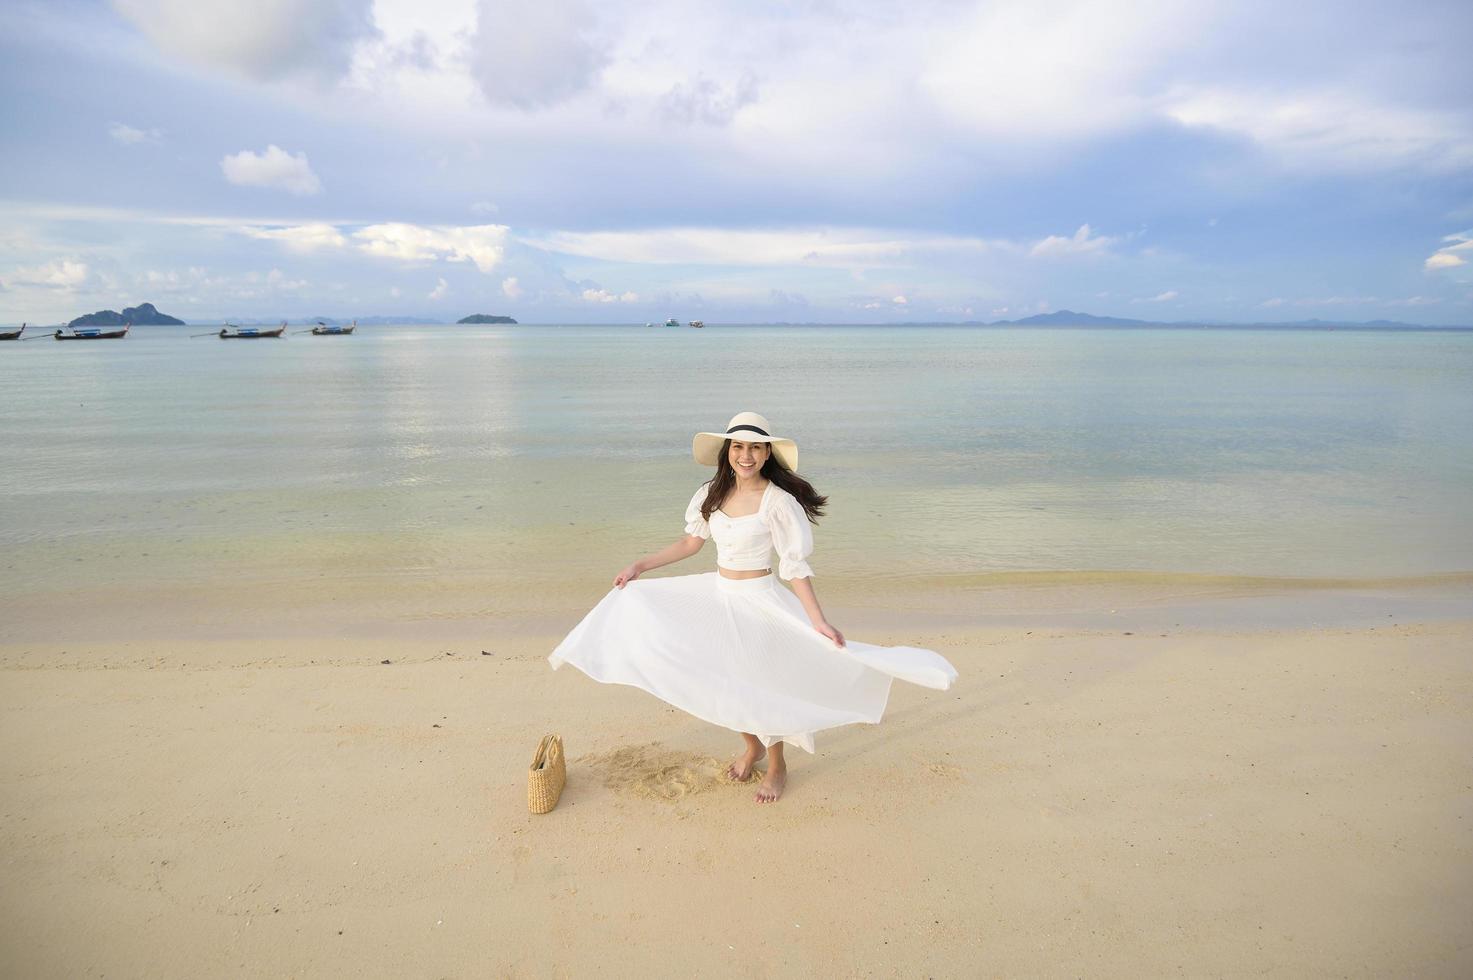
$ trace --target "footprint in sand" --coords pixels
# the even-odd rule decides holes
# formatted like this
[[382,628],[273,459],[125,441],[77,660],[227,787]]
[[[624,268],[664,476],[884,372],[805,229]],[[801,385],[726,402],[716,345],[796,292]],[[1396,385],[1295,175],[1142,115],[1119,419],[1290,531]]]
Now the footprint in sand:
[[960,767],[945,763],[935,762],[927,765],[927,770],[934,775],[948,779],[960,779],[963,775],[963,771]]
[[639,797],[675,801],[725,785],[726,781],[722,774],[723,764],[717,759],[662,748],[659,742],[646,745],[625,747],[608,752],[586,755],[573,761],[601,772],[606,787]]

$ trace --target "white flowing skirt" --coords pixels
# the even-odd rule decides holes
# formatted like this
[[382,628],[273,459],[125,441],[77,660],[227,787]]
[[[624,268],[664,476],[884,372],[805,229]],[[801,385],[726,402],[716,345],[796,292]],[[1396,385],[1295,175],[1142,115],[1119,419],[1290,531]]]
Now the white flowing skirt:
[[703,720],[739,732],[753,733],[769,746],[780,740],[814,752],[814,732],[856,722],[880,722],[894,677],[938,690],[947,690],[958,675],[950,663],[933,651],[910,647],[884,647],[847,640],[842,648],[813,629],[799,599],[770,575],[754,579],[729,579],[714,573],[634,581],[621,590],[613,588],[548,657],[554,670],[568,662],[599,682],[636,686]]

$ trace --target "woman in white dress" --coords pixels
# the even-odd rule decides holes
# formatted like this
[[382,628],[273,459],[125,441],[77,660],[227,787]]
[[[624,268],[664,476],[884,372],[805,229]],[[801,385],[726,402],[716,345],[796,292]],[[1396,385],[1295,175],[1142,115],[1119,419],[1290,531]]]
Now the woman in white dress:
[[[717,467],[715,477],[697,490],[686,511],[685,535],[667,547],[629,565],[614,577],[613,588],[549,656],[554,669],[569,662],[599,682],[634,685],[697,717],[741,733],[745,748],[726,770],[730,779],[745,781],[765,756],[769,763],[755,797],[759,803],[779,800],[786,784],[785,741],[814,752],[813,732],[855,722],[877,723],[881,719],[894,677],[944,691],[958,676],[951,664],[931,650],[850,643],[825,617],[813,587],[808,558],[813,549],[811,527],[827,500],[796,472],[797,444],[776,436],[764,416],[744,411],[733,418],[724,432],[697,433],[692,446],[696,461]],[[642,573],[688,558],[701,550],[708,538],[717,542],[717,572],[639,581]],[[773,550],[778,554],[778,575],[791,582],[792,592],[778,585],[770,567]]]

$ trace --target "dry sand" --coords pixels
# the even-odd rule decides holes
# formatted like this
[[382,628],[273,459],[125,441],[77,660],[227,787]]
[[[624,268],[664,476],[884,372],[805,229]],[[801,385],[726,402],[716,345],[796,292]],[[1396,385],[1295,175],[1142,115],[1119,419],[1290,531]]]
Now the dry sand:
[[[885,723],[820,734],[818,756],[792,751],[789,793],[774,807],[752,803],[753,785],[727,785],[717,774],[739,741],[632,689],[600,686],[572,669],[552,673],[543,659],[556,636],[501,639],[448,627],[440,639],[88,645],[11,644],[0,648],[1,975],[9,977],[398,976],[1469,976],[1473,966],[1473,621],[1377,626],[1223,632],[1164,628],[865,630],[864,639],[932,645],[959,666],[961,682],[945,694],[896,684]],[[570,752],[569,787],[551,815],[525,812],[525,768],[542,731],[561,731]]]

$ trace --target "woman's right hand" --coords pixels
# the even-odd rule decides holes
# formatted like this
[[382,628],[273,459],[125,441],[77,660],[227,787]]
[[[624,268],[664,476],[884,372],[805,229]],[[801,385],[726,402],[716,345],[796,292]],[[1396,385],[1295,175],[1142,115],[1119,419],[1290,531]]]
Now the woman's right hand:
[[616,575],[613,581],[613,586],[619,589],[623,589],[627,583],[636,580],[640,574],[640,570],[637,563],[633,563],[622,570]]

